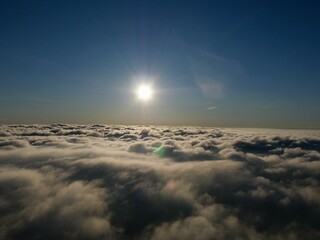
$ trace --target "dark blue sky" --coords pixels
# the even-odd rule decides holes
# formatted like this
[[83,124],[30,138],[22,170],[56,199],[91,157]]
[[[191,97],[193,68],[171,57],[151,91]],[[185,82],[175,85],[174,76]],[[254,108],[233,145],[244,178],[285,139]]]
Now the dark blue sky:
[[[318,1],[130,1],[78,1],[0,1],[0,123],[49,123],[54,122],[132,124],[161,124],[239,127],[320,128],[320,18]],[[155,96],[147,105],[135,102],[134,89],[140,79],[153,81]]]

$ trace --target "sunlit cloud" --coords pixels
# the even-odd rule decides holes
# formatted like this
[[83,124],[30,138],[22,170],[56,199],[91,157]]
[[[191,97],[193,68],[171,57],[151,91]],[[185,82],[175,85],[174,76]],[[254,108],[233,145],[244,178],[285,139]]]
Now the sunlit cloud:
[[54,125],[0,125],[0,221],[1,225],[0,232],[1,239],[32,239],[36,238],[77,239],[231,239],[241,236],[245,239],[301,239],[305,236],[316,240],[320,233],[318,220],[320,203],[319,185],[320,131],[269,130],[255,129],[246,130],[191,127],[156,127],[52,124]]

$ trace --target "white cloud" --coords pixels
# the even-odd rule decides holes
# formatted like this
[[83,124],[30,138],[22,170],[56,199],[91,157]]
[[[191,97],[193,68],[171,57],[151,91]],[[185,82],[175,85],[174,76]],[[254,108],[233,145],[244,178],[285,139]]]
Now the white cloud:
[[181,127],[150,127],[132,126],[76,125],[55,124],[53,125],[24,125],[0,126],[0,223],[0,239],[7,239],[187,239],[234,239],[238,237],[245,239],[301,239],[308,235],[310,240],[319,238],[320,192],[319,188],[320,158],[320,132],[315,131],[271,130],[253,129],[249,130]]

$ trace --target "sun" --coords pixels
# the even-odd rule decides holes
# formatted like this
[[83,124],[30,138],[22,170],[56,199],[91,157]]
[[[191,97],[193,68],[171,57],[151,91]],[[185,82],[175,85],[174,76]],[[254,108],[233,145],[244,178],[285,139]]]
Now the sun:
[[153,93],[152,87],[147,85],[142,85],[138,87],[136,91],[136,94],[139,100],[145,101],[149,101],[152,97]]

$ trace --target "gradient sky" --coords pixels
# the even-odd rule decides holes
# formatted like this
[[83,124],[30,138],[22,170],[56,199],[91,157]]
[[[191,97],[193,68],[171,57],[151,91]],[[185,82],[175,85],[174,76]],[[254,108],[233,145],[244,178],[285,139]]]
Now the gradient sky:
[[[320,1],[129,1],[44,1],[0,1],[0,123],[51,123],[56,122],[77,123],[191,125],[230,127],[320,128],[320,26]],[[152,82],[155,89],[153,100],[147,103],[137,102],[134,90],[140,81]]]

